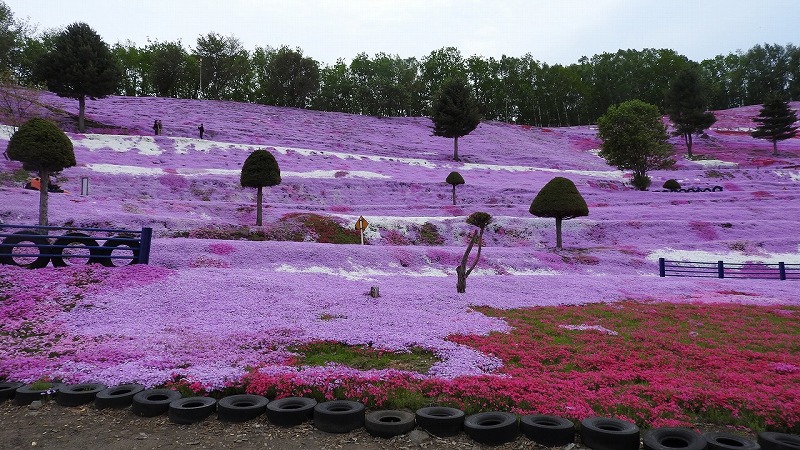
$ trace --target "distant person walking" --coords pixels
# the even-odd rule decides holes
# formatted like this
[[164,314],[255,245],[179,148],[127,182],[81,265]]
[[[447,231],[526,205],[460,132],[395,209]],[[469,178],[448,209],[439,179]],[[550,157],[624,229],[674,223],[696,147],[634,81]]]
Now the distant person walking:
[[159,122],[156,118],[156,120],[154,120],[153,126],[154,134],[157,135],[159,134]]
[[205,130],[204,127],[203,123],[201,123],[199,127],[198,127],[200,139],[203,139]]
[[157,133],[158,135],[162,135],[163,133],[163,126],[161,120],[157,120],[157,125],[158,129]]

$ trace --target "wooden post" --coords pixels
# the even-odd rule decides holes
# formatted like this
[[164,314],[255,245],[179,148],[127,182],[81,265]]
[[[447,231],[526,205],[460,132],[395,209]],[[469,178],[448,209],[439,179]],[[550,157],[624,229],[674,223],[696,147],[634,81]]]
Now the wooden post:
[[665,277],[665,258],[659,258],[659,276],[661,277]]
[[785,264],[784,262],[780,262],[778,263],[779,267],[780,280],[786,280],[786,271]]
[[140,238],[140,242],[139,257],[137,263],[140,264],[149,264],[150,249],[151,245],[152,235],[152,228],[148,227],[143,227],[141,233]]
[[718,278],[724,278],[724,264],[721,260],[717,262],[718,270]]

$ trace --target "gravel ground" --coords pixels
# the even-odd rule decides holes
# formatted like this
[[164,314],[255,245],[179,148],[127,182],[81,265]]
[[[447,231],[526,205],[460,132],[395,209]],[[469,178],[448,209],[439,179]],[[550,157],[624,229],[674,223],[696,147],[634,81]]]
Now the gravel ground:
[[[173,449],[318,449],[322,450],[343,449],[381,450],[386,449],[499,449],[544,449],[521,436],[511,443],[491,447],[476,443],[463,433],[453,438],[436,438],[416,429],[408,434],[389,439],[373,438],[363,429],[343,434],[331,434],[317,430],[310,424],[289,428],[281,428],[269,424],[265,417],[241,424],[232,424],[219,421],[213,416],[200,423],[191,425],[172,424],[165,415],[153,418],[138,417],[127,410],[98,410],[92,406],[63,407],[52,402],[45,402],[41,407],[17,406],[10,401],[0,402],[0,449],[93,449],[116,450]],[[581,445],[573,445],[572,449],[581,449]]]

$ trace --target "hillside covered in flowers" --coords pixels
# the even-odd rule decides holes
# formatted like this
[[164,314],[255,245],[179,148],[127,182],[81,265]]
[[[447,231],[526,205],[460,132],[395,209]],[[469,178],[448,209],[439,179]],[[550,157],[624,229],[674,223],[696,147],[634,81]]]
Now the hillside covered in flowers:
[[[391,391],[401,389],[471,408],[490,406],[582,417],[615,411],[648,425],[681,424],[694,419],[687,410],[724,409],[728,422],[793,429],[800,427],[800,304],[797,280],[658,277],[657,259],[800,264],[800,137],[782,141],[774,158],[771,143],[749,137],[758,106],[716,112],[717,123],[694,143],[695,159],[687,160],[681,140],[674,138],[677,163],[673,169],[653,172],[650,192],[631,189],[628,176],[596,156],[600,143],[594,127],[540,128],[486,121],[458,142],[462,161],[452,162],[452,140],[432,136],[429,118],[381,118],[216,101],[115,97],[87,102],[88,133],[74,133],[74,101],[43,93],[37,113],[57,122],[73,141],[78,166],[64,170],[55,179],[68,193],[50,195],[50,224],[87,227],[154,228],[150,266],[25,269],[0,265],[0,379],[30,381],[46,378],[107,383],[141,382],[150,386],[179,382],[207,392],[233,387],[284,396],[314,393],[392,403]],[[370,351],[394,353],[427,352],[433,361],[425,369],[348,367],[340,364],[304,364],[303,345],[331,341]],[[572,179],[590,207],[588,217],[564,221],[564,250],[555,249],[555,223],[527,212],[536,193],[556,175]],[[17,161],[0,160],[0,221],[7,224],[35,224],[39,192],[21,188],[27,176]],[[265,190],[264,227],[255,227],[255,190],[240,187],[239,176],[244,159],[257,148],[271,151],[281,167],[282,184]],[[476,210],[491,214],[482,255],[464,294],[457,294],[455,272],[473,228],[464,219]],[[670,178],[687,187],[722,188],[713,192],[662,192],[661,185]],[[458,187],[455,206],[445,179],[452,170],[462,174],[467,183]],[[352,226],[360,215],[369,221],[362,247]],[[163,120],[163,135],[153,137],[152,122]],[[89,178],[89,195],[80,195],[82,177]],[[12,128],[0,132],[0,147],[5,147]],[[380,298],[367,296],[371,286],[380,286]],[[202,123],[207,133],[201,141],[196,128]]]

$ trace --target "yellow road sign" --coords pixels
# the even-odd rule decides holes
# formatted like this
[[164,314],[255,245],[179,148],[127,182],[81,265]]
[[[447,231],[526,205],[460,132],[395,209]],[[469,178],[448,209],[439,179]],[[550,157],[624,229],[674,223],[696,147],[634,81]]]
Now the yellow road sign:
[[360,216],[358,220],[357,220],[355,224],[355,228],[356,230],[361,231],[366,230],[369,224],[363,216]]

